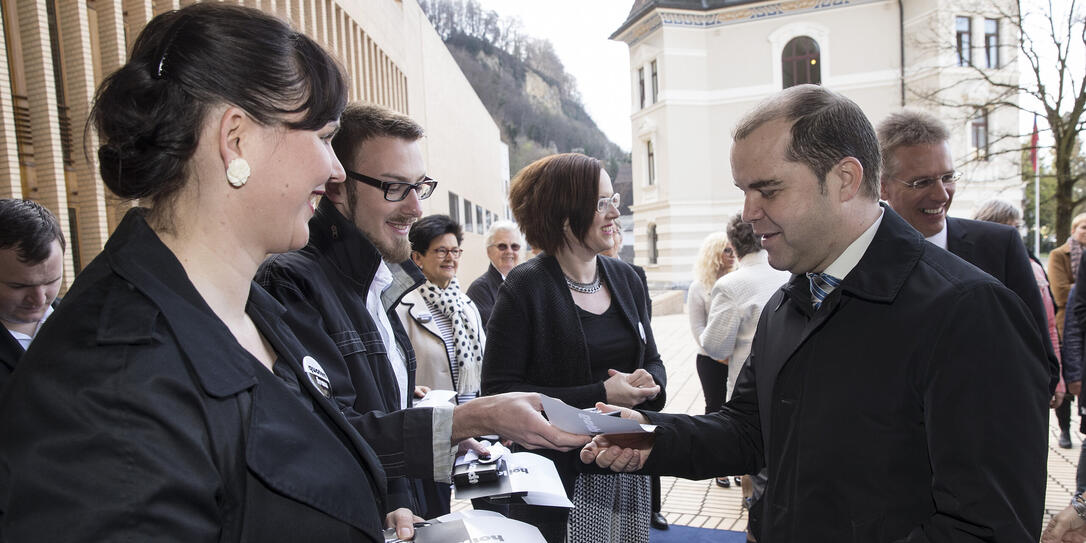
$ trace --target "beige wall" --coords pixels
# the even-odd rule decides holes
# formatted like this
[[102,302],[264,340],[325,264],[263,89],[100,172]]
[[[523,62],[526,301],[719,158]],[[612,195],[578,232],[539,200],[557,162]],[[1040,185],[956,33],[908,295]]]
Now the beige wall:
[[[898,4],[891,0],[871,0],[809,10],[810,6],[831,3],[765,2],[706,12],[685,12],[657,9],[615,37],[630,45],[632,95],[631,109],[636,263],[645,267],[651,284],[664,288],[689,284],[695,253],[705,235],[722,228],[728,217],[741,209],[743,197],[733,184],[730,167],[731,132],[739,118],[762,99],[782,88],[780,55],[784,46],[792,37],[809,36],[819,42],[822,84],[856,100],[875,124],[901,106],[901,75]],[[906,2],[906,85],[920,87],[922,82],[946,86],[961,74],[934,67],[948,65],[947,32],[952,42],[954,15],[967,8],[942,0]],[[1000,156],[996,145],[991,161],[978,165],[961,165],[970,181],[961,187],[950,214],[969,215],[980,201],[997,195],[1013,201],[1021,198],[1016,155]],[[952,128],[952,148],[961,163],[971,153],[967,121],[939,112]],[[641,109],[638,90],[638,68],[646,69],[646,87],[650,87],[650,61],[657,60],[660,92],[655,104],[648,89],[647,107]],[[990,131],[1017,126],[1016,113],[1009,108],[989,116]],[[648,225],[657,226],[659,262],[649,264]],[[647,141],[654,143],[656,184],[648,185]],[[980,44],[983,15],[974,20],[974,44]],[[998,71],[1000,77],[1018,77],[1013,64]],[[921,105],[913,93],[906,94],[909,106]],[[933,35],[942,40],[943,48],[932,45]],[[985,88],[969,88],[968,93],[987,92]],[[1003,35],[1003,43],[1014,38]]]

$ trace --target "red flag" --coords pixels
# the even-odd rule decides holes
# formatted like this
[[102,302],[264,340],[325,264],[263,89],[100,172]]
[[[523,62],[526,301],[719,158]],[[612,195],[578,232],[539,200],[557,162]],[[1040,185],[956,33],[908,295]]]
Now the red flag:
[[1035,174],[1038,170],[1037,159],[1037,151],[1039,138],[1037,124],[1037,117],[1035,113],[1034,119],[1033,130],[1030,144],[1031,146],[1030,156],[1033,170]]

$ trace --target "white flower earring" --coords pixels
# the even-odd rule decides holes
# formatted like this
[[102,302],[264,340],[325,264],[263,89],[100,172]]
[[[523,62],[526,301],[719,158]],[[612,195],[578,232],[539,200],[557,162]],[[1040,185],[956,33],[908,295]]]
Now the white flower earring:
[[251,168],[245,159],[239,157],[231,160],[226,171],[227,181],[235,188],[239,188],[245,185],[251,173]]

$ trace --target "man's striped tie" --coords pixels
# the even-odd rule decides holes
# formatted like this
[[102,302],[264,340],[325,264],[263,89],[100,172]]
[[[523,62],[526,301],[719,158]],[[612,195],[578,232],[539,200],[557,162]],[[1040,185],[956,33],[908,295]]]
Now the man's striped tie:
[[810,282],[810,289],[812,296],[813,309],[818,310],[822,303],[831,292],[841,284],[841,280],[826,273],[807,273],[806,275]]

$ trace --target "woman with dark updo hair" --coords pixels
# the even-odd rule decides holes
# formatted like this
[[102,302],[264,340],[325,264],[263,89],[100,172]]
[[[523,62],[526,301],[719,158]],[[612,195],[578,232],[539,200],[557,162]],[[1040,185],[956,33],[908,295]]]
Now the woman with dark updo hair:
[[[98,154],[103,180],[116,195],[150,205],[129,211],[97,258],[78,276],[63,303],[43,327],[0,397],[0,539],[11,541],[322,541],[381,542],[386,479],[375,454],[346,423],[330,395],[327,375],[281,320],[283,308],[251,280],[266,254],[300,248],[308,241],[308,222],[326,183],[343,182],[345,172],[329,146],[346,100],[346,81],[337,63],[313,41],[260,11],[217,3],[202,3],[155,17],[136,40],[130,61],[101,84],[90,119],[102,142]],[[401,522],[405,509],[389,515]]]

